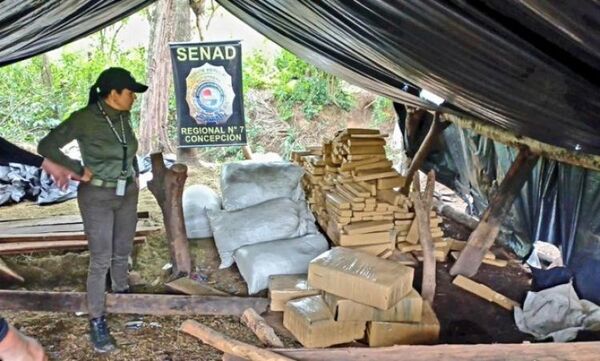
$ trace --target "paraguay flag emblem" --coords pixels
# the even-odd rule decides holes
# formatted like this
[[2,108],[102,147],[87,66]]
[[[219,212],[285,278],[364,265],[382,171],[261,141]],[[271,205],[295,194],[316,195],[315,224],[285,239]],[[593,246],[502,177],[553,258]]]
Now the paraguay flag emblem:
[[233,112],[233,101],[235,97],[233,90],[231,77],[222,66],[218,67],[207,63],[200,67],[192,69],[187,79],[187,90],[188,92],[187,101],[190,108],[190,114],[199,125],[209,125],[207,124],[220,125],[225,124]]

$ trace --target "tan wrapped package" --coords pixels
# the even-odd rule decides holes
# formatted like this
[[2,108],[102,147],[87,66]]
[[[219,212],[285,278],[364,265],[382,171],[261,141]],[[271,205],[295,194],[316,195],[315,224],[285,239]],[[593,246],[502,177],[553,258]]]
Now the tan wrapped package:
[[414,272],[412,268],[365,253],[341,247],[336,247],[320,255],[311,261],[309,265],[308,282],[311,287],[321,289],[329,293],[364,304],[386,310],[397,304],[400,300],[411,292]]
[[323,298],[330,309],[336,321],[377,321],[400,322],[420,322],[422,318],[422,314],[423,300],[417,291],[413,289],[407,296],[401,299],[398,303],[388,310],[381,310],[374,307],[361,304],[348,299],[344,299],[329,293],[324,293]]
[[296,275],[274,275],[269,277],[269,297],[271,301],[270,306],[270,311],[284,311],[286,304],[289,300],[309,296],[320,294],[320,290],[312,288],[307,283],[307,274],[298,274]]
[[423,308],[422,321],[418,323],[388,322],[382,322],[374,321],[368,323],[367,335],[369,346],[374,347],[401,345],[433,344],[437,343],[440,330],[440,324],[434,312],[431,307],[427,302],[423,302]]
[[338,344],[350,342],[364,337],[366,321],[352,321],[338,322],[334,321],[333,317],[328,307],[323,300],[321,296],[310,296],[289,301],[286,306],[283,321],[284,326],[290,331],[301,344],[306,347],[326,347]]

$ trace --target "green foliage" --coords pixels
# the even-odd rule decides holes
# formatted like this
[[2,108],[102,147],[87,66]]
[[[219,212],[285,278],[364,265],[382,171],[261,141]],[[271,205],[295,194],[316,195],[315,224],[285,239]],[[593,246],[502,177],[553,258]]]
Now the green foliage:
[[[12,141],[34,144],[51,129],[67,118],[69,114],[87,104],[89,89],[101,71],[111,66],[118,66],[128,69],[140,81],[144,82],[146,78],[146,50],[142,48],[123,50],[116,41],[116,36],[123,25],[118,23],[92,36],[90,49],[75,51],[63,50],[59,57],[38,56],[28,60],[0,68],[0,133]],[[272,101],[281,121],[289,121],[297,111],[301,111],[306,119],[314,119],[327,106],[335,106],[348,112],[354,105],[354,97],[344,90],[345,84],[334,76],[330,75],[303,61],[287,51],[283,51],[275,57],[268,55],[261,51],[254,51],[243,58],[243,78],[246,113],[259,114],[265,103],[252,103],[252,91],[271,91],[274,97],[266,102]],[[302,137],[292,122],[284,125],[271,137],[273,130],[267,122],[255,121],[246,115],[247,137],[254,152],[278,151],[286,158],[291,152],[299,149]],[[226,161],[242,159],[241,147],[215,147],[201,149],[200,153],[206,161]],[[175,98],[171,90],[169,101],[169,119],[167,131],[174,144],[177,138]],[[135,130],[139,127],[140,101],[132,108],[132,122]],[[267,145],[264,139],[270,137],[272,143]]]
[[[52,128],[59,124],[71,113],[87,104],[89,90],[101,71],[111,66],[119,66],[130,70],[135,77],[142,82],[146,76],[146,52],[142,47],[125,51],[112,50],[107,52],[96,49],[85,52],[63,52],[58,59],[50,60],[43,55],[5,67],[0,68],[0,128],[3,135],[13,141],[35,143]],[[131,114],[135,129],[139,122],[139,102],[137,102]]]
[[283,120],[289,120],[293,115],[295,105],[299,105],[307,119],[312,119],[322,111],[324,106],[335,105],[346,111],[350,110],[354,103],[353,97],[343,89],[341,80],[334,76],[324,72],[309,64],[284,49],[275,60],[275,65],[278,71],[274,90],[274,94],[277,101],[280,114]]
[[393,104],[391,100],[387,98],[378,96],[373,105],[372,119],[371,123],[374,128],[377,128],[384,124],[388,123],[394,119],[394,115]]
[[243,59],[243,93],[247,94],[250,89],[257,90],[265,90],[271,88],[273,85],[277,74],[277,70],[274,66],[273,62],[260,50],[254,51],[248,56]]

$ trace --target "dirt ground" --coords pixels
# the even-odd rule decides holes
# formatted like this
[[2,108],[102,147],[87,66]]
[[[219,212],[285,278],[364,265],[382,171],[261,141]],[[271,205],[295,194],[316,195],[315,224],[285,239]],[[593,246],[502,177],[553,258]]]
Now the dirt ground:
[[[517,343],[531,339],[517,330],[511,312],[480,299],[453,286],[448,272],[452,263],[442,263],[437,268],[437,289],[434,307],[442,325],[440,343]],[[111,315],[108,320],[119,345],[119,352],[101,358],[107,360],[187,360],[221,360],[222,353],[177,330],[186,317],[182,316],[162,317],[126,315]],[[39,339],[47,350],[51,360],[95,360],[99,358],[89,346],[87,334],[87,317],[82,315],[55,313],[3,312],[3,316],[26,333]],[[84,291],[88,257],[86,252],[77,253],[32,255],[2,258],[15,270],[27,278],[26,285],[2,285],[2,288],[17,289],[69,291]],[[247,295],[246,287],[235,266],[224,270],[218,270],[219,259],[212,239],[190,240],[190,246],[198,274],[206,278],[209,284],[233,295]],[[137,247],[133,270],[139,273],[145,284],[136,288],[136,292],[166,293],[163,283],[169,276],[162,268],[169,260],[164,231],[148,238],[146,243]],[[474,279],[521,303],[529,287],[529,274],[514,258],[505,269],[484,265]],[[37,217],[78,213],[76,200],[72,200],[58,205],[40,207],[29,202],[0,208],[0,219]],[[189,317],[243,342],[260,345],[258,339],[235,317],[190,316]],[[218,190],[218,171],[211,167],[191,167],[187,184],[206,184]],[[151,222],[162,224],[160,211],[149,190],[142,190],[138,209],[149,211]],[[281,326],[281,315],[274,313],[267,315],[288,347],[301,347]],[[447,220],[444,226],[445,232],[459,239],[466,239],[469,231]],[[126,322],[143,319],[144,323],[140,329],[128,329]],[[500,248],[493,248],[499,258],[510,259],[512,254]],[[419,289],[420,269],[416,269],[415,288]],[[267,296],[265,292],[258,296]]]

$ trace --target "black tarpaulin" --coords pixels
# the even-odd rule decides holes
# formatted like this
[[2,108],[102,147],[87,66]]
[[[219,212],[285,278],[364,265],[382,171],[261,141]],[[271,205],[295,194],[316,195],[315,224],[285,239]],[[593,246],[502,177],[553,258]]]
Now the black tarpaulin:
[[[600,177],[600,172],[593,171],[547,159],[541,157],[514,203],[502,227],[503,239],[508,240],[508,245],[520,255],[525,256],[530,250],[532,242],[538,240],[549,242],[560,247],[564,262],[575,275],[575,287],[581,297],[600,304],[600,286],[595,280],[600,268]],[[444,149],[431,155],[424,167],[425,171],[434,168],[438,176],[438,180],[459,192],[471,205],[470,213],[480,216],[487,206],[490,194],[496,190],[517,154],[517,150],[451,124],[443,133]]]
[[[505,0],[483,1],[452,0],[443,2],[431,0],[382,1],[376,0],[337,1],[217,0],[228,10],[254,28],[281,45],[312,63],[351,82],[403,103],[419,103],[418,99],[398,90],[406,83],[428,90],[446,99],[448,103],[475,117],[521,135],[568,149],[600,155],[600,92],[598,43],[600,38],[600,9],[597,1],[587,0],[554,2]],[[432,104],[420,104],[431,109]]]
[[[317,66],[346,80],[399,102],[429,109],[436,107],[402,88],[425,89],[445,98],[442,111],[449,110],[466,117],[474,117],[520,135],[578,152],[600,155],[600,4],[595,0],[566,1],[470,0],[339,1],[217,0],[229,11],[272,40]],[[598,287],[592,280],[600,265],[600,173],[542,158],[514,203],[502,229],[510,246],[523,256],[535,240],[547,241],[561,246],[565,262],[574,270],[577,289],[583,297],[600,302]],[[481,215],[491,193],[495,191],[515,157],[517,150],[452,125],[443,132],[443,147],[430,155],[424,168],[436,168],[439,179],[469,200],[471,214]]]
[[70,42],[86,36],[107,26],[139,10],[155,0],[128,0],[124,1],[114,0],[81,0],[77,1],[53,0],[5,0],[0,2],[0,67],[56,48]]

